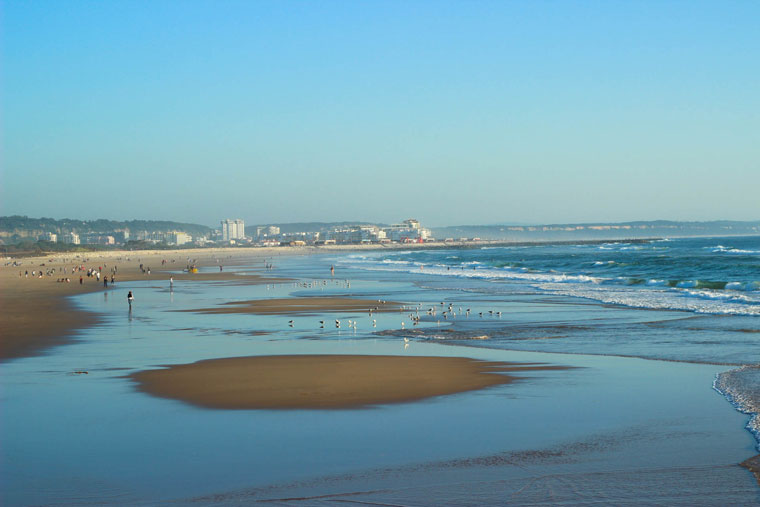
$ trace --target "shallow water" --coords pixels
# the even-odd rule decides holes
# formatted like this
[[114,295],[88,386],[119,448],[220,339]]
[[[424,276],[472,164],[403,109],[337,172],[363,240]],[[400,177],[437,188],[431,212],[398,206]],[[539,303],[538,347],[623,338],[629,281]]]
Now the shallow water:
[[[606,307],[563,296],[488,291],[489,281],[443,288],[433,277],[338,268],[339,280],[321,283],[335,256],[278,259],[278,273],[321,282],[311,287],[289,283],[266,286],[176,281],[172,292],[165,282],[124,283],[107,292],[78,296],[77,304],[106,316],[103,325],[81,332],[77,343],[53,349],[43,356],[12,361],[2,364],[2,500],[5,505],[72,503],[152,504],[160,500],[238,503],[271,498],[347,494],[361,501],[421,504],[530,502],[604,503],[720,503],[748,504],[760,500],[759,489],[749,473],[736,464],[755,454],[753,436],[744,429],[748,419],[710,387],[724,366],[593,355],[626,349],[632,354],[678,348],[644,332],[626,340],[638,327],[685,325],[684,313]],[[141,394],[125,376],[134,371],[216,357],[311,353],[446,355],[506,361],[547,362],[578,367],[567,371],[534,372],[515,384],[417,402],[358,410],[323,411],[209,410]],[[438,304],[437,315],[414,327],[405,312],[369,315],[361,313],[300,316],[202,315],[173,311],[205,307],[228,301],[292,295],[326,294],[389,299],[425,307]],[[503,308],[503,316],[441,319],[441,300],[473,309]],[[505,350],[506,339],[464,340],[463,335],[494,334],[498,329],[513,342],[541,342],[544,352]],[[357,320],[357,329],[319,328],[318,320]],[[537,340],[534,334],[562,332],[573,338]],[[131,289],[137,299],[129,313],[124,298]],[[614,339],[601,340],[612,328],[621,330]],[[723,353],[724,362],[739,353],[730,348]],[[589,328],[583,332],[562,330],[571,326]],[[401,335],[416,338],[405,347]],[[721,326],[709,318],[703,327]]]

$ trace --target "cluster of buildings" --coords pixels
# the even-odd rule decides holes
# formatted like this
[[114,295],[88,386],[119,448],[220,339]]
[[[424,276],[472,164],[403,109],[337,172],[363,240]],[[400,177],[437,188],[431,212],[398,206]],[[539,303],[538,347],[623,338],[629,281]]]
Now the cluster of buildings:
[[98,233],[78,234],[74,232],[70,232],[59,234],[47,232],[41,235],[38,239],[54,243],[59,243],[77,245],[120,245],[124,244],[132,239],[152,243],[163,243],[171,245],[180,246],[193,242],[193,237],[185,232],[179,231],[163,231],[157,232],[139,231],[132,235],[128,229],[106,233]]
[[112,245],[117,244],[117,236],[113,235],[97,234],[87,234],[81,235],[73,232],[70,232],[59,234],[47,232],[40,236],[39,239],[53,243],[74,244],[72,245],[89,244]]
[[324,243],[349,244],[384,243],[421,243],[432,240],[431,230],[421,227],[419,220],[409,219],[398,224],[382,227],[375,225],[365,225],[337,228],[327,233]]
[[133,240],[157,244],[180,246],[192,244],[201,246],[211,244],[269,246],[294,245],[363,244],[402,243],[421,243],[432,240],[430,229],[423,228],[418,220],[409,219],[397,224],[389,225],[376,225],[368,224],[337,227],[330,229],[281,232],[280,227],[273,225],[255,226],[255,234],[246,236],[245,222],[241,219],[225,219],[220,222],[220,228],[205,236],[195,237],[181,231],[137,231],[131,232],[127,229],[104,233],[79,234],[72,232],[57,234],[48,232],[39,237],[40,240],[78,245],[122,245]]
[[414,219],[409,219],[397,224],[386,226],[367,224],[337,227],[325,230],[310,230],[282,232],[280,227],[272,225],[261,225],[255,227],[255,234],[245,236],[245,225],[242,219],[226,219],[221,222],[221,241],[226,244],[246,244],[258,246],[305,245],[354,244],[402,243],[420,243],[433,240],[430,230],[422,227],[419,221]]

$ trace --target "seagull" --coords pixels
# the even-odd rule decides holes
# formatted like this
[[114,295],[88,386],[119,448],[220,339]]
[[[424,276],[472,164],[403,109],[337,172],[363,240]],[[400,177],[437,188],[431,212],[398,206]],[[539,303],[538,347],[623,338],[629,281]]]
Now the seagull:
[[408,344],[410,342],[409,338],[406,338],[405,336],[404,340],[405,344]]
[[376,321],[377,320],[373,319],[373,327],[376,327]]
[[292,327],[294,326],[294,321],[292,320],[289,321],[289,326]]

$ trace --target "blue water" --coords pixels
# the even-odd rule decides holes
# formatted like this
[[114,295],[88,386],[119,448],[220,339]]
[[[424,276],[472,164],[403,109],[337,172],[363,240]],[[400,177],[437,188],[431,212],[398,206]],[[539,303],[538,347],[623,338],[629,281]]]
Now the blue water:
[[[732,365],[740,367],[720,374],[714,386],[741,411],[752,416],[746,426],[760,440],[760,304],[760,237],[725,237],[583,244],[554,244],[457,249],[359,252],[335,260],[353,276],[356,271],[393,279],[415,278],[417,286],[435,291],[449,290],[456,294],[449,299],[465,301],[471,312],[458,305],[442,320],[443,307],[434,315],[422,314],[421,323],[435,322],[437,326],[411,330],[416,339],[483,348],[624,356],[684,362]],[[409,330],[393,330],[392,335],[409,334]]]
[[[2,364],[0,483],[3,504],[155,504],[159,502],[242,504],[261,499],[340,494],[365,502],[426,505],[526,503],[692,505],[696,497],[704,504],[750,504],[760,499],[755,478],[736,464],[758,452],[752,433],[757,425],[760,320],[755,299],[760,245],[759,239],[726,238],[629,244],[575,245],[420,251],[385,251],[275,258],[275,273],[302,281],[257,286],[231,282],[175,281],[174,291],[160,281],[124,282],[104,292],[76,296],[78,306],[104,316],[101,325],[81,332],[74,343]],[[127,375],[137,371],[219,357],[317,353],[439,355],[568,365],[574,369],[535,373],[514,384],[415,403],[342,411],[209,410],[140,393]],[[405,311],[368,315],[362,312],[320,315],[212,315],[175,311],[205,308],[231,301],[326,294],[400,301]],[[357,321],[357,328],[320,328],[319,320],[336,319]],[[226,270],[244,273],[261,268],[261,258]],[[124,300],[128,289],[137,297],[130,313]],[[609,301],[616,290],[627,299]],[[329,278],[330,264],[336,266],[336,278]],[[420,313],[419,325],[408,317]]]
[[346,261],[347,265],[366,269],[405,272],[450,277],[495,280],[517,284],[543,293],[584,298],[605,303],[637,308],[684,310],[697,313],[760,316],[760,237],[735,237],[661,240],[652,242],[489,247],[471,249],[375,252],[350,255]]

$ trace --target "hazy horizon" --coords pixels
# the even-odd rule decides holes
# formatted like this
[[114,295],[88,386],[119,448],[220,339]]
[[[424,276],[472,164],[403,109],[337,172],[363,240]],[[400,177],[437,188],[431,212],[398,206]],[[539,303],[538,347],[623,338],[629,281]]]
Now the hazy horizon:
[[365,221],[391,223],[413,216],[428,226],[514,223],[533,224],[650,221],[758,220],[760,178],[760,67],[751,63],[760,51],[760,3],[740,2],[545,3],[541,2],[223,2],[9,2],[2,4],[2,148],[0,214],[78,218],[159,219],[214,225],[221,219],[239,217],[251,223]]
[[[194,222],[186,220],[175,220],[162,217],[145,218],[109,217],[84,218],[71,216],[61,217],[18,215],[5,215],[0,218],[7,218],[11,216],[25,216],[31,219],[76,220],[88,221],[103,220],[108,220],[116,222],[128,222],[134,220],[141,220],[161,222],[165,221],[198,225],[219,229],[221,220],[228,219],[243,219],[246,227],[252,226],[306,224],[312,223],[316,224],[353,223],[384,224],[388,225],[400,222],[409,218],[415,218],[414,216],[406,217],[386,222],[357,219],[353,220],[337,220],[333,221],[323,220],[299,220],[291,222],[274,221],[270,222],[260,222],[247,220],[243,217],[225,217],[219,220],[210,222]],[[465,223],[435,224],[421,223],[424,227],[433,228],[480,227],[522,227],[607,224],[611,225],[641,222],[663,222],[688,223],[695,222],[699,223],[732,222],[759,223],[760,219],[752,220],[741,220],[719,219],[691,221],[676,221],[664,218],[665,219],[643,220],[609,221],[563,222],[546,222],[524,223],[507,222],[485,223]]]

